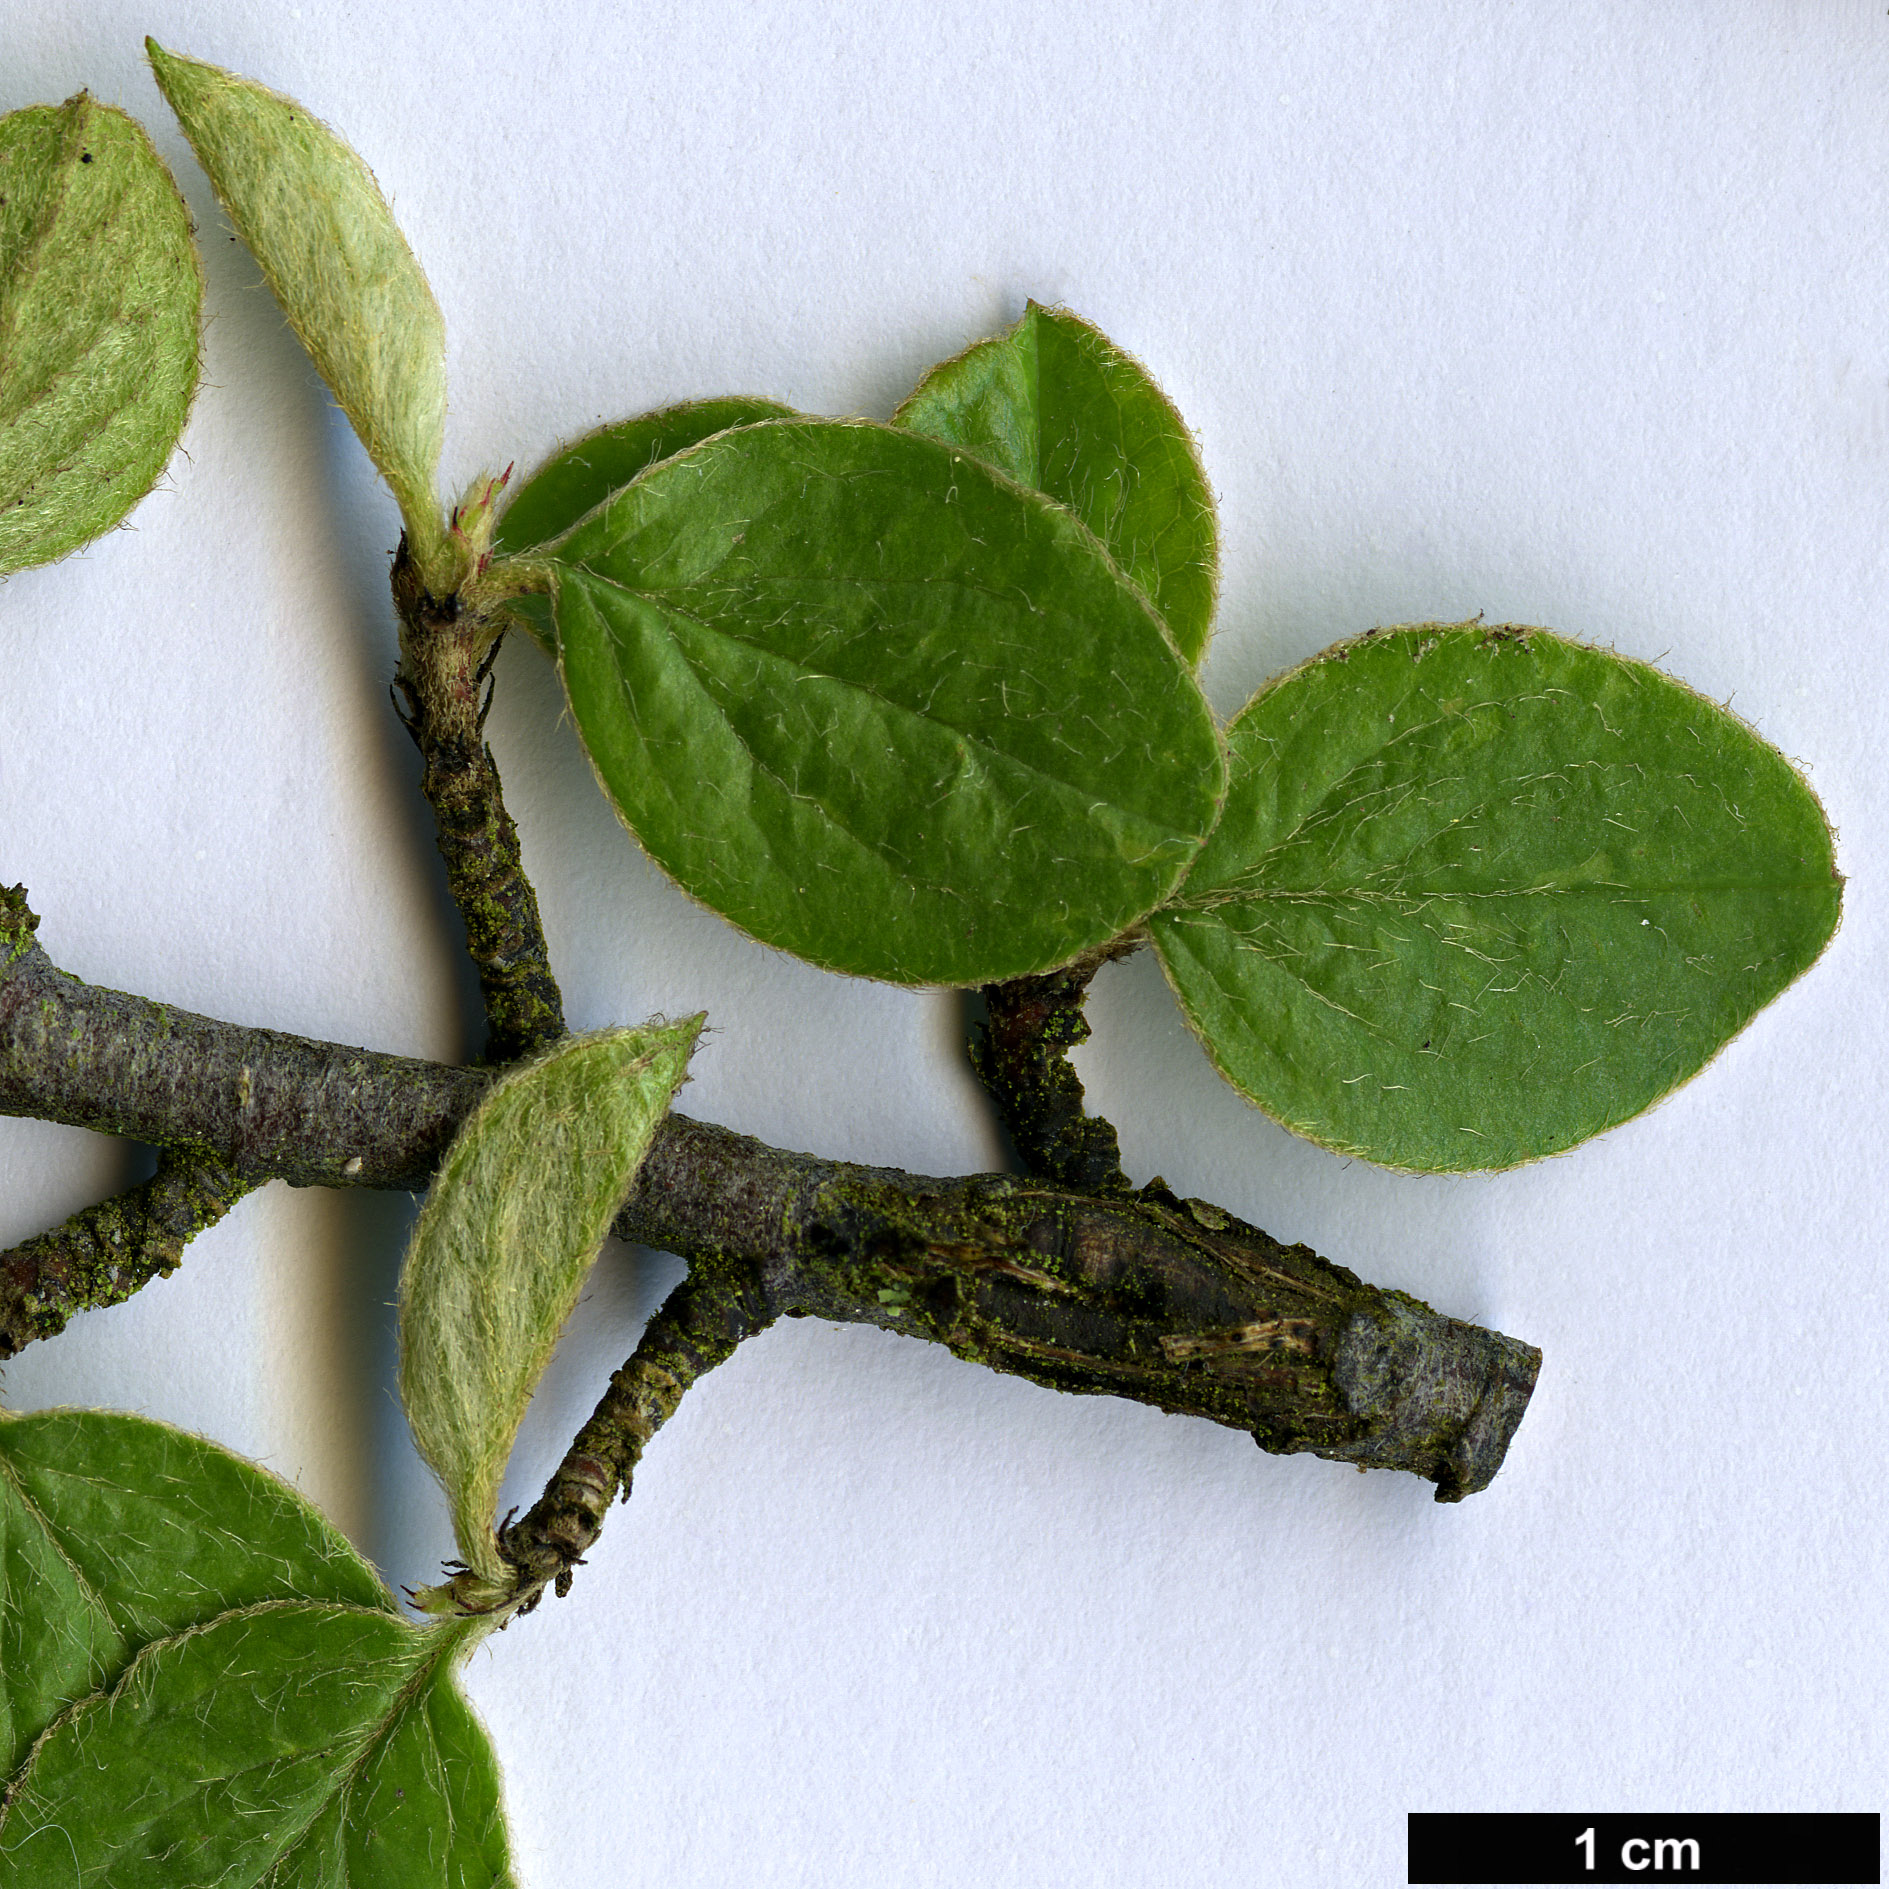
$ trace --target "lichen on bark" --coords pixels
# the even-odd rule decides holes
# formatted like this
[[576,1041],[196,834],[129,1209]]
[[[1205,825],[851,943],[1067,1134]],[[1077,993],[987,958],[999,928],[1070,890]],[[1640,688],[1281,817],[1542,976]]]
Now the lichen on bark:
[[982,986],[987,1018],[971,1035],[970,1057],[1026,1170],[1091,1193],[1125,1193],[1131,1186],[1121,1164],[1119,1139],[1111,1122],[1086,1112],[1084,1088],[1067,1055],[1092,1034],[1083,1010],[1089,985],[1103,964],[1131,953],[1144,939],[1137,931],[1052,972]]
[[[1248,1430],[1266,1447],[1413,1471],[1449,1501],[1488,1485],[1524,1408],[1540,1354],[1514,1340],[1442,1317],[1401,1294],[1381,1292],[1301,1246],[1286,1246],[1207,1203],[1181,1200],[1157,1183],[1130,1194],[1092,1194],[1032,1176],[927,1177],[782,1151],[674,1113],[659,1128],[615,1229],[623,1237],[685,1256],[701,1281],[731,1281],[751,1297],[749,1318],[816,1313],[943,1343],[959,1356],[1054,1388],[1122,1395]],[[31,937],[22,895],[8,895],[9,956],[0,969],[0,1112],[41,1116],[213,1157],[246,1182],[277,1176],[299,1184],[421,1188],[492,1075],[232,1025],[89,986],[57,969]],[[608,1474],[620,1482],[635,1451],[618,1449]]]
[[34,1340],[56,1335],[76,1312],[121,1303],[154,1278],[174,1272],[189,1241],[222,1219],[231,1207],[257,1185],[205,1150],[168,1150],[160,1155],[156,1172],[147,1181],[73,1215],[58,1226],[0,1254],[0,1359],[10,1358]]
[[484,738],[491,668],[504,625],[465,604],[459,596],[437,599],[426,590],[404,537],[392,568],[392,589],[400,625],[401,663],[395,682],[406,705],[401,717],[423,760],[422,790],[435,816],[436,836],[452,897],[465,926],[467,949],[480,982],[487,1027],[484,1060],[495,1066],[505,1065],[557,1039],[565,1032],[561,995],[549,961],[535,891],[524,872],[517,829],[505,805],[496,764]]
[[1541,1362],[1536,1348],[1438,1313],[1409,1295],[1373,1287],[1302,1245],[1287,1246],[1206,1202],[1179,1199],[1157,1181],[1138,1192],[1099,1198],[1019,1176],[937,1179],[784,1153],[715,1126],[672,1115],[651,1150],[616,1229],[625,1237],[688,1255],[692,1273],[660,1310],[531,1511],[499,1532],[500,1553],[517,1571],[517,1588],[482,1605],[531,1604],[547,1582],[563,1593],[650,1440],[697,1378],[782,1315],[864,1323],[943,1345],[960,1358],[1061,1391],[1120,1396],[1247,1431],[1265,1451],[1410,1471],[1434,1483],[1437,1501],[1455,1502],[1490,1485],[1525,1409]]

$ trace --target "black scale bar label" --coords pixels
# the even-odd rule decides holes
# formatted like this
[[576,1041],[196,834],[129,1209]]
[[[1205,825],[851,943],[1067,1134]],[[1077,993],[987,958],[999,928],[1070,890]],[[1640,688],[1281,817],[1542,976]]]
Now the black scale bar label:
[[1409,1884],[1494,1885],[1657,1883],[1819,1885],[1880,1884],[1880,1814],[1408,1814],[1408,1879]]

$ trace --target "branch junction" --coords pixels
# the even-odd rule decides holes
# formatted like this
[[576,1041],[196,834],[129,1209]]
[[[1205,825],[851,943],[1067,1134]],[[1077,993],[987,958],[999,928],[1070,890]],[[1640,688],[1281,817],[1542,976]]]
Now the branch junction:
[[[1453,1501],[1489,1485],[1526,1405],[1540,1362],[1534,1347],[1452,1319],[1161,1185],[1092,1194],[1032,1175],[933,1178],[787,1152],[677,1114],[661,1127],[615,1229],[625,1238],[684,1256],[692,1273],[615,1382],[542,1501],[501,1540],[531,1586],[569,1571],[683,1387],[752,1330],[784,1314],[862,1322],[945,1345],[960,1357],[1061,1390],[1120,1395],[1248,1430],[1265,1449],[1415,1472]],[[424,1189],[456,1128],[493,1078],[486,1068],[456,1068],[216,1021],[85,983],[57,969],[36,941],[23,890],[0,891],[0,1110],[131,1137],[214,1168],[230,1194],[275,1177],[300,1185]],[[128,1273],[46,1263],[57,1234],[15,1249],[0,1262],[0,1350],[8,1356],[88,1303],[111,1303],[135,1288]]]

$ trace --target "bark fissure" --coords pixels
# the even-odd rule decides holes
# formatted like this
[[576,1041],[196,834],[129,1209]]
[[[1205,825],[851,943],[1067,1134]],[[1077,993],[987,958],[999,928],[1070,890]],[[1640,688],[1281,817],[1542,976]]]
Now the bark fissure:
[[[1061,1390],[1119,1395],[1249,1431],[1268,1450],[1404,1468],[1433,1481],[1442,1501],[1488,1486],[1525,1407],[1541,1359],[1534,1347],[1438,1314],[1410,1296],[1373,1287],[1302,1245],[1287,1245],[1207,1203],[1180,1200],[1159,1183],[1127,1196],[1094,1196],[1005,1175],[939,1179],[788,1154],[715,1126],[672,1115],[652,1147],[617,1229],[636,1242],[755,1271],[776,1311],[862,1322],[943,1344],[961,1357]],[[1166,1345],[1285,1320],[1275,1339],[1238,1349]]]

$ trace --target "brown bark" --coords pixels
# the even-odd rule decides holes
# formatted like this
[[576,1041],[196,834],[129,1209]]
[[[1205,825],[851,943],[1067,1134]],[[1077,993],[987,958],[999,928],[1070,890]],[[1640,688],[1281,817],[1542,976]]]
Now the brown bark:
[[403,538],[393,566],[392,587],[400,625],[402,660],[396,683],[407,704],[402,720],[423,757],[422,790],[435,816],[436,836],[452,897],[465,926],[468,951],[479,979],[488,1029],[484,1060],[495,1066],[510,1063],[564,1034],[561,995],[549,962],[535,891],[523,870],[517,831],[503,801],[498,772],[482,732],[489,707],[488,676],[503,630],[455,597],[439,600],[425,591]]
[[1083,1086],[1066,1054],[1091,1036],[1083,1008],[1089,983],[1104,963],[1137,949],[1142,937],[1132,935],[1054,972],[983,986],[988,1021],[972,1034],[971,1059],[1026,1170],[1088,1193],[1128,1192],[1116,1131],[1109,1122],[1086,1112]]
[[[661,1126],[616,1227],[621,1236],[687,1257],[703,1305],[711,1292],[745,1294],[750,1316],[808,1314],[867,1323],[944,1344],[961,1357],[1059,1389],[1122,1395],[1249,1430],[1264,1448],[1413,1471],[1452,1501],[1488,1485],[1527,1402],[1540,1354],[1517,1341],[1442,1317],[1404,1294],[1379,1291],[1301,1246],[1286,1246],[1206,1203],[1180,1200],[1157,1184],[1133,1194],[1092,1194],[1035,1178],[994,1175],[939,1179],[785,1152],[675,1114]],[[235,1181],[420,1189],[491,1078],[486,1070],[458,1069],[219,1022],[87,985],[57,970],[34,940],[23,892],[0,893],[0,1111],[65,1121],[216,1159]],[[545,1566],[569,1567],[586,1543],[548,1501],[504,1540],[535,1582]],[[642,1419],[602,1408],[600,1429],[579,1452],[600,1464],[593,1478],[614,1491],[633,1466]],[[0,1326],[43,1315],[49,1279],[20,1277],[19,1248],[0,1272]]]

